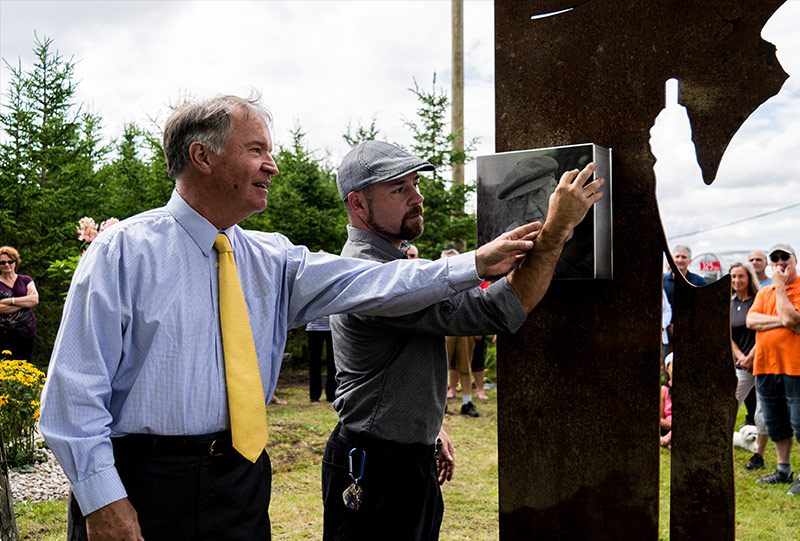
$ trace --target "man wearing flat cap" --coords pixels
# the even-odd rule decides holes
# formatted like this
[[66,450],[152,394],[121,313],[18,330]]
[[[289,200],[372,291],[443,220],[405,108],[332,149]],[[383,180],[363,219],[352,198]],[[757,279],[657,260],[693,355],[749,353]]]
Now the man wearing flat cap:
[[792,434],[800,445],[800,281],[798,277],[796,251],[787,244],[777,244],[768,252],[773,270],[773,284],[760,289],[747,316],[747,327],[756,331],[756,340],[753,373],[756,377],[756,387],[768,433],[775,445],[778,464],[776,471],[755,481],[764,484],[793,484],[786,494],[800,497],[800,476],[796,480],[790,466]]
[[[410,540],[437,540],[443,514],[443,502],[439,485],[452,478],[455,463],[452,443],[442,428],[446,402],[447,374],[445,335],[477,335],[516,331],[545,293],[567,236],[601,197],[602,178],[588,183],[596,166],[590,163],[583,171],[566,172],[555,189],[546,223],[527,224],[499,237],[536,238],[535,247],[511,274],[484,289],[473,288],[411,315],[399,317],[336,315],[331,318],[338,382],[337,397],[333,405],[340,418],[327,443],[322,468],[325,540],[355,540],[387,538]],[[370,141],[359,144],[346,155],[338,171],[337,184],[349,217],[348,238],[341,255],[385,263],[406,257],[409,242],[423,233],[423,198],[419,191],[419,172],[433,170],[433,165],[388,143]]]
[[499,185],[498,198],[506,203],[509,214],[513,217],[514,222],[508,226],[507,230],[511,230],[525,223],[536,221],[544,222],[547,215],[549,198],[556,186],[555,172],[559,165],[555,159],[549,156],[537,156],[520,160]]

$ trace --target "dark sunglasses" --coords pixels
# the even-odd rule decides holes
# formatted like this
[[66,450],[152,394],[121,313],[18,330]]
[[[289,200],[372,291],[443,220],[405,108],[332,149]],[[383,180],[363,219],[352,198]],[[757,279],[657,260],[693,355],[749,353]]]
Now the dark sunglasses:
[[0,260],[0,265],[13,265],[15,261],[11,260],[2,260],[1,262]]
[[783,254],[775,254],[770,256],[770,261],[774,263],[776,263],[780,260],[786,262],[787,260],[788,262],[791,257],[791,255],[786,253],[781,253]]

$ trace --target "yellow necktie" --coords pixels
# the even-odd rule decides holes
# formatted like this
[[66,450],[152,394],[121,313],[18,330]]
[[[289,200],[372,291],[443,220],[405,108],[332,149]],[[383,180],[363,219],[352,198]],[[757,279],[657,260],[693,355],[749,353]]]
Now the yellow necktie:
[[214,245],[219,254],[219,303],[225,365],[233,447],[246,458],[252,462],[256,461],[266,446],[267,436],[266,408],[263,390],[251,328],[230,242],[225,234],[219,233]]

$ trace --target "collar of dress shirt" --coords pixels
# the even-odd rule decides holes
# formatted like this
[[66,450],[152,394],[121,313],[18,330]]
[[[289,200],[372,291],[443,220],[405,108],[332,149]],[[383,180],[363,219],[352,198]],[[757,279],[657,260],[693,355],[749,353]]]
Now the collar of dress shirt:
[[[380,236],[368,231],[348,225],[347,227],[348,238],[354,242],[360,242],[371,245],[381,251],[390,260],[405,258],[405,251],[399,250],[393,245]],[[407,250],[408,246],[405,240],[402,247]]]
[[[198,213],[190,206],[185,201],[176,190],[173,190],[172,196],[166,206],[168,210],[195,242],[205,256],[209,256],[213,250],[213,247],[218,231],[215,226]],[[233,248],[235,243],[233,229],[237,226],[233,226],[225,231]]]

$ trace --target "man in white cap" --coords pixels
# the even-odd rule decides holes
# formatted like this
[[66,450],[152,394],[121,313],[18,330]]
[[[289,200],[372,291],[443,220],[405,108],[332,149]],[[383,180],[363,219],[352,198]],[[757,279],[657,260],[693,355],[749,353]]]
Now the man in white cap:
[[[485,289],[473,288],[409,316],[391,318],[339,315],[331,317],[339,385],[334,406],[340,421],[329,438],[322,464],[322,490],[325,509],[324,540],[350,540],[389,538],[408,540],[437,540],[443,513],[443,502],[439,485],[453,476],[454,448],[441,427],[446,405],[447,371],[445,335],[472,335],[516,331],[547,290],[559,255],[570,232],[602,196],[603,178],[587,183],[596,167],[592,163],[582,171],[565,172],[555,190],[546,222],[538,231],[535,247],[511,274]],[[423,198],[419,191],[419,171],[433,170],[433,165],[387,143],[372,141],[359,144],[343,159],[336,181],[349,217],[348,238],[341,255],[386,263],[406,257],[408,242],[423,233]]]
[[755,481],[766,484],[793,483],[787,494],[800,496],[800,476],[796,481],[790,463],[792,434],[800,445],[800,280],[798,276],[796,252],[787,244],[777,244],[770,249],[769,256],[773,272],[773,284],[760,289],[747,316],[747,327],[756,331],[756,340],[753,373],[756,377],[756,386],[768,434],[775,444],[778,466],[775,472]]

